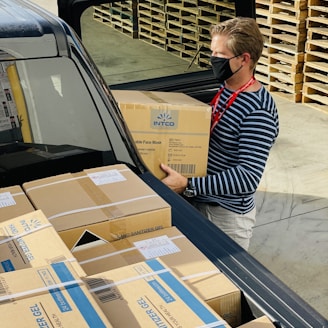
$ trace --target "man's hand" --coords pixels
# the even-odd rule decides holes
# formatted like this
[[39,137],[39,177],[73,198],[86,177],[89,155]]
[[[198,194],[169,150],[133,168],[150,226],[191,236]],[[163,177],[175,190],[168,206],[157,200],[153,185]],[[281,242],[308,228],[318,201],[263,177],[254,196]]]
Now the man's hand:
[[187,186],[188,182],[187,178],[183,176],[163,163],[160,165],[161,169],[168,175],[161,181],[165,184],[172,190],[179,194],[180,194],[184,191]]

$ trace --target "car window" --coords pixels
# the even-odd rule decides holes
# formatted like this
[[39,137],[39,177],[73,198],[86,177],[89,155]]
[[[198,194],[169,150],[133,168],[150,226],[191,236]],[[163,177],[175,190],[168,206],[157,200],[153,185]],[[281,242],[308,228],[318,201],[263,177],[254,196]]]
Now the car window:
[[[21,139],[11,140],[3,140],[2,142],[20,141],[44,144],[63,144],[68,142],[72,145],[89,147],[95,149],[102,145],[103,149],[108,149],[109,145],[108,139],[103,128],[94,129],[95,126],[101,127],[101,120],[95,114],[95,107],[82,78],[80,78],[73,62],[66,58],[55,58],[33,59],[28,60],[12,61],[0,63],[3,74],[1,78],[4,93],[1,97],[4,110],[2,131],[10,130],[15,125],[22,133]],[[12,126],[4,126],[5,118],[10,121]],[[83,120],[78,119],[78,115],[83,116]],[[87,122],[81,125],[80,122]],[[11,113],[6,114],[6,110]]]
[[215,23],[235,16],[234,1],[197,1],[179,2],[175,0],[155,0],[135,2],[126,0],[121,2],[107,3],[91,7],[84,11],[81,18],[81,36],[85,46],[109,85],[136,81],[146,79],[200,71],[209,69],[210,45],[209,26]]

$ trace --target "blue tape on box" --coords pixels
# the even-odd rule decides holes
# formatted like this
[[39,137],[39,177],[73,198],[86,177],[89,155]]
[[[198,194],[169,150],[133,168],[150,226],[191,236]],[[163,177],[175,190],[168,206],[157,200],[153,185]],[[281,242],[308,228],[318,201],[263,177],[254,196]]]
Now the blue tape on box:
[[[205,324],[209,324],[217,322],[218,318],[198,299],[194,295],[174,276],[169,272],[165,272],[157,274],[181,299]],[[164,270],[165,268],[160,262],[155,259],[151,259],[146,261],[147,265],[154,271]],[[225,328],[225,325],[219,324],[220,325],[213,326],[213,328]]]

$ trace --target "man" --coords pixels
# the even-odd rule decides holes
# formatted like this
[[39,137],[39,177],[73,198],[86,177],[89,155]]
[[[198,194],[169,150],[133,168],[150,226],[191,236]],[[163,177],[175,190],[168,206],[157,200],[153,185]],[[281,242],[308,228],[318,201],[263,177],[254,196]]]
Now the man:
[[209,147],[207,174],[205,177],[193,177],[188,179],[162,163],[161,168],[167,175],[162,181],[174,191],[190,198],[194,206],[200,210],[204,215],[244,248],[248,249],[255,220],[256,209],[255,204],[255,193],[259,184],[271,149],[278,135],[279,127],[277,108],[273,99],[269,93],[254,76],[255,67],[263,51],[263,38],[255,20],[250,18],[237,17],[211,27],[211,62],[214,75],[220,84],[218,92],[211,103],[213,109]]

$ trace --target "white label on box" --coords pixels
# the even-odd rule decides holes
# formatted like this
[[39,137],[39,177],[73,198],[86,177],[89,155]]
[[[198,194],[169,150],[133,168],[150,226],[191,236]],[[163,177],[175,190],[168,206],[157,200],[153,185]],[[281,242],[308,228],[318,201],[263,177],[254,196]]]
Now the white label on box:
[[114,169],[112,170],[110,170],[92,173],[88,173],[89,178],[98,186],[101,185],[125,181],[126,179],[118,170]]
[[10,192],[2,192],[4,193],[0,193],[0,208],[5,207],[16,205],[16,203]]
[[150,259],[179,252],[182,251],[166,236],[159,236],[161,237],[152,238],[140,241],[134,242],[134,245],[146,259]]

